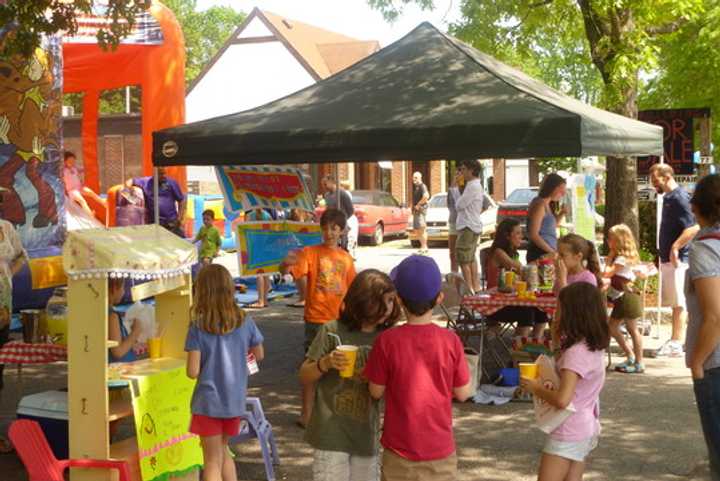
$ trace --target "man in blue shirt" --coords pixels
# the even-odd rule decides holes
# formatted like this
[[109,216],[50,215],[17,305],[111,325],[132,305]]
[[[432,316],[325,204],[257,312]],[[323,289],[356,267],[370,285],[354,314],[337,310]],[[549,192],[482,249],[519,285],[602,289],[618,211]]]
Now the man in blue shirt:
[[[159,180],[159,224],[179,236],[184,237],[182,226],[185,215],[185,196],[176,181],[166,176],[166,172],[164,168],[158,168]],[[146,216],[146,222],[150,223],[154,223],[154,181],[152,176],[129,179],[126,183],[128,187],[136,186],[141,188],[143,192],[145,200]]]
[[699,230],[691,210],[689,194],[675,182],[673,168],[667,164],[654,164],[650,170],[650,180],[657,193],[663,195],[663,201],[659,240],[660,271],[662,278],[662,289],[661,296],[663,305],[672,308],[672,332],[671,339],[664,343],[656,352],[656,356],[682,357],[684,353],[681,337],[684,321],[686,317],[684,292],[685,276],[687,270],[688,244]]

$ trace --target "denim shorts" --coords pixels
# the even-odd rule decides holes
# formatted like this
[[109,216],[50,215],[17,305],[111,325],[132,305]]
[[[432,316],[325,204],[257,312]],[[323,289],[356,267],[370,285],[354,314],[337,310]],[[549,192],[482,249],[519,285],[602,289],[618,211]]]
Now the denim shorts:
[[543,449],[544,454],[554,455],[574,461],[583,462],[590,452],[596,448],[598,444],[598,434],[593,437],[579,441],[566,441],[556,440],[549,436]]

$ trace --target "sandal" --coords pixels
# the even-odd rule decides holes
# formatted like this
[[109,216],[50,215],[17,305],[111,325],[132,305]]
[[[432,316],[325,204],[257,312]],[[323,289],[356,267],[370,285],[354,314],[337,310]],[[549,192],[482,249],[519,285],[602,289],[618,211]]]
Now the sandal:
[[629,358],[624,361],[624,362],[617,364],[614,366],[614,370],[619,371],[623,370],[630,366],[634,366],[635,364],[635,359]]
[[641,363],[634,363],[634,364],[621,367],[616,367],[616,371],[623,373],[638,374],[644,373],[645,371],[644,365]]
[[255,303],[250,304],[244,307],[247,309],[264,309],[268,307],[267,305],[262,305],[257,302]]

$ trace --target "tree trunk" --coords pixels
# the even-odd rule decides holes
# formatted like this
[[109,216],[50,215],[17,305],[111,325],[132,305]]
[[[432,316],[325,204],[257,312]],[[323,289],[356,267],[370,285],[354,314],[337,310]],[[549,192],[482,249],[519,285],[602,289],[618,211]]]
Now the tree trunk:
[[[628,225],[635,236],[635,240],[639,240],[639,231],[637,193],[637,166],[635,157],[608,157],[607,161],[606,182],[606,205],[604,231],[606,244],[608,231],[612,226],[622,223]],[[622,90],[623,103],[613,110],[617,113],[632,118],[637,118],[637,83]]]

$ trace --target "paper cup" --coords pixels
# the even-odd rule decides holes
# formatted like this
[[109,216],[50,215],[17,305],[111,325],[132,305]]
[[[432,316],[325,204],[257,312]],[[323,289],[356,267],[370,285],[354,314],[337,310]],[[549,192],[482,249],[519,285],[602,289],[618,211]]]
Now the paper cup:
[[147,340],[148,345],[149,355],[150,359],[157,359],[161,357],[162,343],[162,338],[158,337],[152,337]]
[[519,363],[518,365],[520,373],[520,378],[532,379],[536,379],[538,376],[538,366],[534,363]]
[[337,347],[338,351],[342,352],[348,361],[348,365],[343,369],[339,371],[340,377],[345,378],[349,378],[353,377],[355,364],[357,357],[358,347],[351,345],[341,345]]
[[515,281],[515,282],[514,286],[518,296],[521,297],[525,296],[525,295],[527,291],[527,283],[523,281]]

